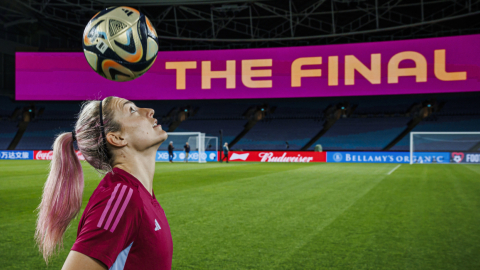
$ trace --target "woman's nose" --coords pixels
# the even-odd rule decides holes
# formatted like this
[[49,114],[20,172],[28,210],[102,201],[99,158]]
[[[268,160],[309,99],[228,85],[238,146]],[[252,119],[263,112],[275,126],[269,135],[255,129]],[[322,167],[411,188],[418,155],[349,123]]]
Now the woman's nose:
[[155,112],[153,109],[148,109],[147,114],[148,117],[153,117]]

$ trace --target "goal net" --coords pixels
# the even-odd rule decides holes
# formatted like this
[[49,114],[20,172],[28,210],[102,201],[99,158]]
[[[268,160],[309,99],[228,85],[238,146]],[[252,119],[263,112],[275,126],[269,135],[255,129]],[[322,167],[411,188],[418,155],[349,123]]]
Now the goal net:
[[423,164],[442,163],[475,163],[480,164],[480,132],[410,132],[410,164],[419,163]]
[[218,152],[218,137],[214,136],[205,136],[205,150],[208,151],[213,151]]
[[174,148],[173,161],[186,161],[187,157],[184,147],[188,142],[190,148],[190,152],[188,156],[188,161],[193,162],[205,163],[207,160],[212,161],[216,160],[216,152],[215,153],[215,157],[211,156],[207,156],[206,150],[207,151],[217,151],[218,145],[218,138],[216,137],[205,136],[205,133],[197,132],[168,132],[168,139],[159,147],[157,157],[157,161],[168,161],[168,146],[171,142]]

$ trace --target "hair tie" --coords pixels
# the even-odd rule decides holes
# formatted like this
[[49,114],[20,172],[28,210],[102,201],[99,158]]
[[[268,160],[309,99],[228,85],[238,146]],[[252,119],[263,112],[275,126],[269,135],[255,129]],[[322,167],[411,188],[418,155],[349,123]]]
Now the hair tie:
[[76,133],[74,129],[72,132],[72,137],[73,141],[74,141],[78,140],[76,138]]

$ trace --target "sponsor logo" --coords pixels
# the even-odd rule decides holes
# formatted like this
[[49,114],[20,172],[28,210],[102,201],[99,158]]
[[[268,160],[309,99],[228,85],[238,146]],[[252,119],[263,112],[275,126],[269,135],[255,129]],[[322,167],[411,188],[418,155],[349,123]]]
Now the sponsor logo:
[[306,157],[302,156],[299,154],[296,156],[288,156],[287,158],[287,153],[285,152],[280,156],[275,156],[273,152],[262,152],[258,154],[261,159],[260,162],[309,162],[313,160],[313,157]]
[[250,153],[240,154],[232,153],[231,158],[230,156],[229,160],[241,160],[245,161],[248,158],[249,154]]
[[[406,152],[380,152],[382,151],[374,152],[348,152],[327,152],[327,162],[335,162],[358,163],[410,163],[410,153]],[[450,163],[450,152],[416,152],[413,156],[413,163]]]
[[343,158],[343,155],[340,153],[334,153],[333,156],[334,161],[337,162],[341,162]]
[[326,152],[300,151],[245,151],[239,152],[229,151],[229,160],[232,161],[260,162],[326,162]]
[[449,160],[448,153],[443,154],[431,153],[415,153],[415,155],[413,157],[413,163],[449,163]]
[[155,231],[157,231],[161,229],[160,225],[159,224],[155,218]]
[[6,150],[4,151],[0,151],[0,159],[18,159],[22,160],[29,159],[33,159],[33,151],[16,151]]
[[480,163],[480,154],[466,154],[466,160],[464,160],[468,163]]
[[[190,151],[188,158],[188,161],[194,162],[199,161],[199,157],[208,162],[218,161],[217,160],[217,155],[216,151],[206,151],[200,155],[199,155],[198,151]],[[184,151],[174,151],[173,154],[173,160],[174,162],[181,161],[185,161],[186,155]],[[157,162],[162,161],[169,161],[169,155],[167,151],[157,151],[156,160]]]
[[40,160],[52,160],[53,155],[53,151],[37,151],[35,155],[35,159]]
[[168,153],[166,152],[157,152],[157,159],[166,159],[164,160],[168,159]]
[[452,152],[451,155],[453,161],[457,163],[458,163],[462,162],[465,156],[464,153],[460,152]]
[[[39,160],[52,160],[53,156],[53,152],[52,150],[48,151],[44,150],[39,150],[41,151],[34,151],[34,159]],[[79,160],[86,160],[80,151],[75,151]]]
[[451,158],[452,162],[459,163],[480,163],[480,155],[477,151],[477,153],[453,152],[451,154]]

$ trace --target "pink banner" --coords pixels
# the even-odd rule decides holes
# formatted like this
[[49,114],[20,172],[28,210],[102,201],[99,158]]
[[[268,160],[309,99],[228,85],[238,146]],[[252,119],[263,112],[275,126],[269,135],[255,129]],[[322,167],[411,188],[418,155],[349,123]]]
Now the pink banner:
[[97,99],[112,95],[134,100],[228,99],[281,98],[382,95],[463,92],[480,91],[480,35],[464,36],[340,45],[256,49],[198,51],[181,51],[159,52],[156,62],[146,74],[132,81],[126,82],[112,82],[95,73],[86,61],[83,53],[45,53],[17,52],[16,57],[16,100],[74,100]]

